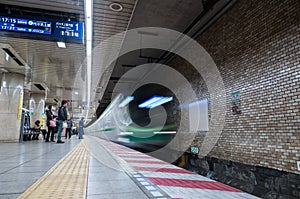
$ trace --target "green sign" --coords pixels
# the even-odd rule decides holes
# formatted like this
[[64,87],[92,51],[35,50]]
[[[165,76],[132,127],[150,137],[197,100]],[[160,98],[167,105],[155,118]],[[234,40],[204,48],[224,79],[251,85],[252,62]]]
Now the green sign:
[[191,147],[191,152],[197,154],[199,153],[199,148],[197,147]]

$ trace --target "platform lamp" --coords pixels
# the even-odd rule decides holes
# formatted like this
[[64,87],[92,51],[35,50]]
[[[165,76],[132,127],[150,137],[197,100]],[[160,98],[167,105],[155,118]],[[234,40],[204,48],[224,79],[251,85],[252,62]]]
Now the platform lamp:
[[66,43],[62,41],[57,41],[57,46],[60,48],[66,48]]

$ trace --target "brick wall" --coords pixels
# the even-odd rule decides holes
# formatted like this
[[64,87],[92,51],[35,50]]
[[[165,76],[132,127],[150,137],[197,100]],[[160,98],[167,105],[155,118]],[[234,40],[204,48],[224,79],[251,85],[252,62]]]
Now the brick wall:
[[[221,72],[226,90],[227,102],[226,125],[218,142],[209,156],[251,165],[255,165],[298,173],[296,166],[296,161],[300,161],[300,10],[300,0],[274,0],[270,1],[248,0],[239,0],[235,5],[202,34],[196,39],[210,54]],[[174,67],[188,78],[200,97],[209,98],[205,84],[200,75],[195,75],[195,71],[183,60],[177,56],[171,63]],[[232,92],[240,91],[241,106],[242,114],[232,115]],[[204,135],[200,133],[194,144],[200,145]]]

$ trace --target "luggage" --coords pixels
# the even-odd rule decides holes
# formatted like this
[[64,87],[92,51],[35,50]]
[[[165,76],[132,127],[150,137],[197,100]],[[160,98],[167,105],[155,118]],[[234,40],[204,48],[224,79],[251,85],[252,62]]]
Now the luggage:
[[62,137],[66,137],[66,128],[63,128],[61,135]]

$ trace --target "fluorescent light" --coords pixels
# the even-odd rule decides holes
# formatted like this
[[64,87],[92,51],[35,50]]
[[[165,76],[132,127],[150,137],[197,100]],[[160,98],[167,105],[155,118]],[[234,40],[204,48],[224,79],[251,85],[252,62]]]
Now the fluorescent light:
[[57,42],[57,46],[60,48],[66,48],[66,46],[65,42]]
[[173,97],[166,97],[158,96],[154,96],[152,97],[146,101],[139,105],[137,106],[140,108],[150,108],[148,109],[154,108],[160,105],[164,104],[173,100]]
[[80,94],[76,91],[73,93],[76,95]]
[[171,101],[173,100],[173,97],[166,97],[162,98],[162,99],[151,104],[146,107],[148,108],[154,108],[161,105]]
[[126,138],[117,138],[117,140],[121,142],[130,143],[130,139]]
[[88,103],[88,107],[90,105],[91,97],[92,76],[92,44],[93,24],[93,20],[92,22],[93,16],[93,0],[86,0],[84,1],[85,7],[85,23],[86,43],[86,84],[87,90],[85,98]]
[[28,109],[24,108],[21,109],[25,111],[27,112],[30,112]]
[[176,134],[176,131],[161,131],[159,132],[154,132],[154,134]]
[[140,108],[148,108],[149,105],[162,99],[164,98],[160,96],[154,96],[152,97],[141,104],[137,106]]
[[121,132],[118,134],[123,135],[133,135],[133,132]]
[[8,61],[10,56],[8,56],[10,55],[6,53],[5,60]]
[[119,105],[120,108],[123,107],[128,104],[133,100],[134,100],[134,97],[133,96],[129,96],[125,98]]

